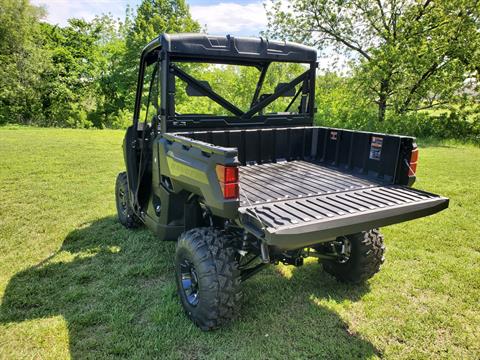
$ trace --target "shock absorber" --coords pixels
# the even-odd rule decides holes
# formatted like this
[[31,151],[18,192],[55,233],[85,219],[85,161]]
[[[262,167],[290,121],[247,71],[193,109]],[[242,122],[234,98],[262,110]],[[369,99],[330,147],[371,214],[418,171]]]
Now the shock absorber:
[[261,258],[263,263],[270,263],[270,256],[268,246],[264,241],[260,241]]

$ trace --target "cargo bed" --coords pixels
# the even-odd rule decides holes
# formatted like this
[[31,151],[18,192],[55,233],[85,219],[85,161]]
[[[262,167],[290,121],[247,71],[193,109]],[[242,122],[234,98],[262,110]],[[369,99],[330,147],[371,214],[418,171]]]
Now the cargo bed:
[[350,190],[367,188],[381,185],[381,183],[355,175],[350,174],[307,161],[298,160],[289,162],[269,163],[258,165],[240,167],[240,178],[242,190],[240,200],[241,206],[248,205],[248,200],[253,204],[267,203],[274,201],[307,197],[315,195],[331,194]]
[[240,167],[240,211],[242,223],[250,230],[261,234],[269,244],[285,249],[300,248],[348,234],[405,221],[432,214],[448,207],[448,199],[422,191],[399,185],[393,185],[379,180],[374,181],[356,174],[341,171],[312,162],[300,160],[294,161],[245,166]]
[[[233,209],[241,225],[258,238],[265,239],[266,243],[284,250],[301,248],[332,240],[337,237],[431,215],[448,207],[448,199],[409,187],[415,182],[415,173],[411,174],[410,169],[411,156],[415,147],[414,139],[409,137],[318,127],[300,127],[296,128],[282,128],[212,131],[200,131],[176,134],[168,140],[180,142],[179,151],[192,151],[186,149],[197,148],[203,157],[208,153],[217,154],[220,158],[227,157],[239,165],[239,195],[238,208]],[[221,214],[227,214],[225,206]],[[205,199],[210,193],[205,191]]]

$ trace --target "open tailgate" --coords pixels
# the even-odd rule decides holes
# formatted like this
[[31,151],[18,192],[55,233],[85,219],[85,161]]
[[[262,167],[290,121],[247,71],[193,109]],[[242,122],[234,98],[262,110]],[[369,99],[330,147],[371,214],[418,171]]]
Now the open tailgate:
[[239,209],[241,221],[248,230],[263,236],[268,244],[283,249],[294,249],[308,246],[333,239],[339,236],[351,234],[361,231],[385,226],[426,216],[436,213],[448,207],[449,199],[419,190],[397,185],[387,185],[362,189],[350,190],[332,194],[313,196],[241,207]]

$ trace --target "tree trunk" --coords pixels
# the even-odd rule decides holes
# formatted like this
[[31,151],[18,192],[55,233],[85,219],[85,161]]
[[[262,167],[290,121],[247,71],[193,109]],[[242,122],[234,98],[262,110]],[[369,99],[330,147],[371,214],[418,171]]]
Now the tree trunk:
[[387,104],[389,88],[389,79],[385,79],[381,81],[380,85],[380,89],[378,103],[378,121],[382,123],[385,119]]
[[387,105],[386,100],[387,100],[385,96],[381,96],[378,102],[378,120],[379,122],[383,122],[385,118],[386,108]]

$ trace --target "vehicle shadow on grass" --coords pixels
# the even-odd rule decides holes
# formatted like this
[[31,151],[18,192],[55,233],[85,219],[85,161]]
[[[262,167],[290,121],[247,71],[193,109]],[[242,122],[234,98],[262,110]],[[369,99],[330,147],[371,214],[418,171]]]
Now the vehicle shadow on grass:
[[352,332],[335,311],[318,304],[317,299],[331,299],[328,301],[358,300],[368,288],[364,287],[348,288],[337,284],[320,270],[319,265],[308,265],[295,271],[290,279],[281,276],[275,268],[270,268],[244,284],[245,296],[240,318],[226,328],[210,333],[202,333],[186,319],[177,298],[173,276],[173,262],[174,242],[160,242],[147,230],[127,231],[112,217],[107,217],[72,231],[65,239],[59,251],[35,266],[16,274],[8,283],[0,308],[0,324],[17,323],[32,319],[43,319],[59,315],[63,316],[68,327],[70,354],[73,359],[118,357],[127,358],[283,358],[287,357],[338,358],[365,358],[380,354],[371,343]]

